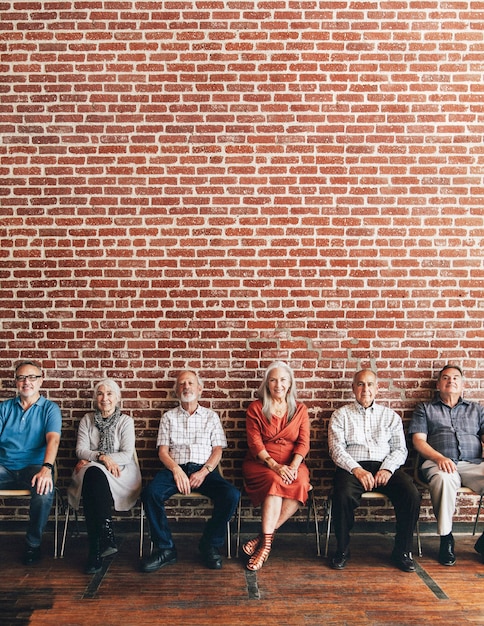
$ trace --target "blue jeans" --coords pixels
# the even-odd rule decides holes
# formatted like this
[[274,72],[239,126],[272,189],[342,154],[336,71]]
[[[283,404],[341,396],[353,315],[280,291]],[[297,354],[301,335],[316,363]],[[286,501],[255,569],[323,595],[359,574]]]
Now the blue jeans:
[[[225,540],[226,526],[235,512],[240,496],[239,490],[221,476],[216,468],[212,473],[208,474],[203,483],[196,491],[211,499],[214,505],[212,517],[206,524],[202,538],[207,544],[218,548],[223,546]],[[165,509],[165,501],[178,492],[172,472],[164,468],[158,473],[142,492],[142,498],[149,523],[152,542],[156,548],[161,549],[173,548],[174,544]],[[188,476],[204,467],[199,464],[189,463],[181,466]]]
[[27,544],[31,547],[39,547],[41,543],[42,535],[48,520],[54,497],[54,489],[50,493],[42,495],[36,492],[36,487],[31,486],[32,477],[40,471],[42,465],[34,465],[28,466],[19,470],[10,470],[0,465],[0,489],[29,489],[31,493],[29,517],[29,521],[26,538]]

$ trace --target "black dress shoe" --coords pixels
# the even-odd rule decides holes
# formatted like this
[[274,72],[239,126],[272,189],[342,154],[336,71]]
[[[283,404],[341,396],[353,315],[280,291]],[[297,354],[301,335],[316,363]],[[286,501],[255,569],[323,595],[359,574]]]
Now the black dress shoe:
[[451,566],[455,565],[456,560],[454,552],[454,539],[452,533],[445,536],[441,536],[440,541],[439,557],[438,559],[440,564],[447,566]]
[[480,537],[477,541],[474,546],[475,551],[481,554],[483,562],[484,562],[484,532],[483,532]]
[[40,547],[34,547],[27,545],[23,557],[23,565],[31,565],[41,560],[41,552]]
[[330,565],[332,569],[341,570],[345,568],[350,557],[349,549],[345,551],[337,551],[331,560]]
[[142,561],[141,567],[141,571],[147,573],[156,571],[162,567],[167,565],[177,563],[177,553],[175,548],[169,548],[167,549],[161,549],[154,552],[148,557]]
[[201,542],[199,548],[202,558],[203,563],[207,568],[217,570],[222,568],[222,557],[217,547],[205,544]]
[[391,556],[392,560],[395,564],[400,569],[405,572],[415,572],[416,569],[412,554],[411,552],[405,552],[401,553],[394,550]]

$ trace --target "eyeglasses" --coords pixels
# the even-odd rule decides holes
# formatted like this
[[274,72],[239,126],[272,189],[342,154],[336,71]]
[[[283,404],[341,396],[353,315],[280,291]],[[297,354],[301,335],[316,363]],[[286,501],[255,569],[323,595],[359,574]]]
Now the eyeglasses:
[[28,380],[32,382],[39,378],[42,378],[42,375],[20,375],[15,377],[17,382],[22,382],[26,380]]

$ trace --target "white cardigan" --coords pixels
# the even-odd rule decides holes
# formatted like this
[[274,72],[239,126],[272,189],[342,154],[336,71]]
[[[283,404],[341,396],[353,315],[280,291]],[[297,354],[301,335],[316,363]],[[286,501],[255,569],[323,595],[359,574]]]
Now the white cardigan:
[[79,425],[76,449],[76,454],[79,460],[88,460],[89,464],[84,465],[78,473],[73,472],[71,484],[68,489],[68,500],[70,505],[77,510],[80,502],[83,480],[85,472],[90,466],[95,466],[101,469],[107,477],[114,502],[114,508],[118,511],[126,511],[131,509],[136,503],[141,491],[141,474],[135,458],[135,432],[133,419],[122,413],[116,427],[114,438],[115,452],[108,455],[121,467],[120,477],[115,477],[109,472],[104,465],[94,460],[97,456],[100,436],[99,431],[94,423],[94,413],[83,416]]

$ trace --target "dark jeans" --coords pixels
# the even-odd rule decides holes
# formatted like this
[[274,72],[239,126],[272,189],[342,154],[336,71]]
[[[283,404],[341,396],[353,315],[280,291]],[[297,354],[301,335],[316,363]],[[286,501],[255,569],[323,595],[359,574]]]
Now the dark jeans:
[[[224,545],[227,522],[232,518],[236,509],[240,496],[239,490],[221,476],[216,468],[212,473],[208,474],[203,483],[196,491],[211,499],[213,503],[213,511],[212,518],[207,522],[203,535],[203,540],[208,544],[218,548]],[[159,549],[174,548],[174,543],[165,510],[165,501],[178,492],[172,472],[166,469],[159,471],[151,482],[142,492],[142,498],[149,523],[152,541],[155,547]],[[200,464],[189,463],[181,466],[188,476],[202,468]]]
[[[395,550],[399,552],[411,552],[413,547],[413,536],[420,509],[420,495],[410,476],[402,470],[397,470],[388,481],[387,485],[379,487],[375,490],[384,494],[391,500],[395,511],[396,521]],[[354,511],[359,505],[365,489],[354,475],[337,467],[334,479],[333,510],[334,528],[338,551],[346,551],[350,541],[350,533],[354,524]],[[381,466],[381,462],[366,461],[359,463],[363,468],[375,475]]]
[[42,535],[48,520],[54,497],[54,489],[50,493],[42,495],[36,492],[36,487],[31,486],[32,477],[41,470],[42,465],[34,465],[28,466],[19,470],[10,470],[0,465],[0,489],[29,489],[31,493],[29,516],[29,522],[26,537],[27,544],[32,547],[38,547],[41,545]]

